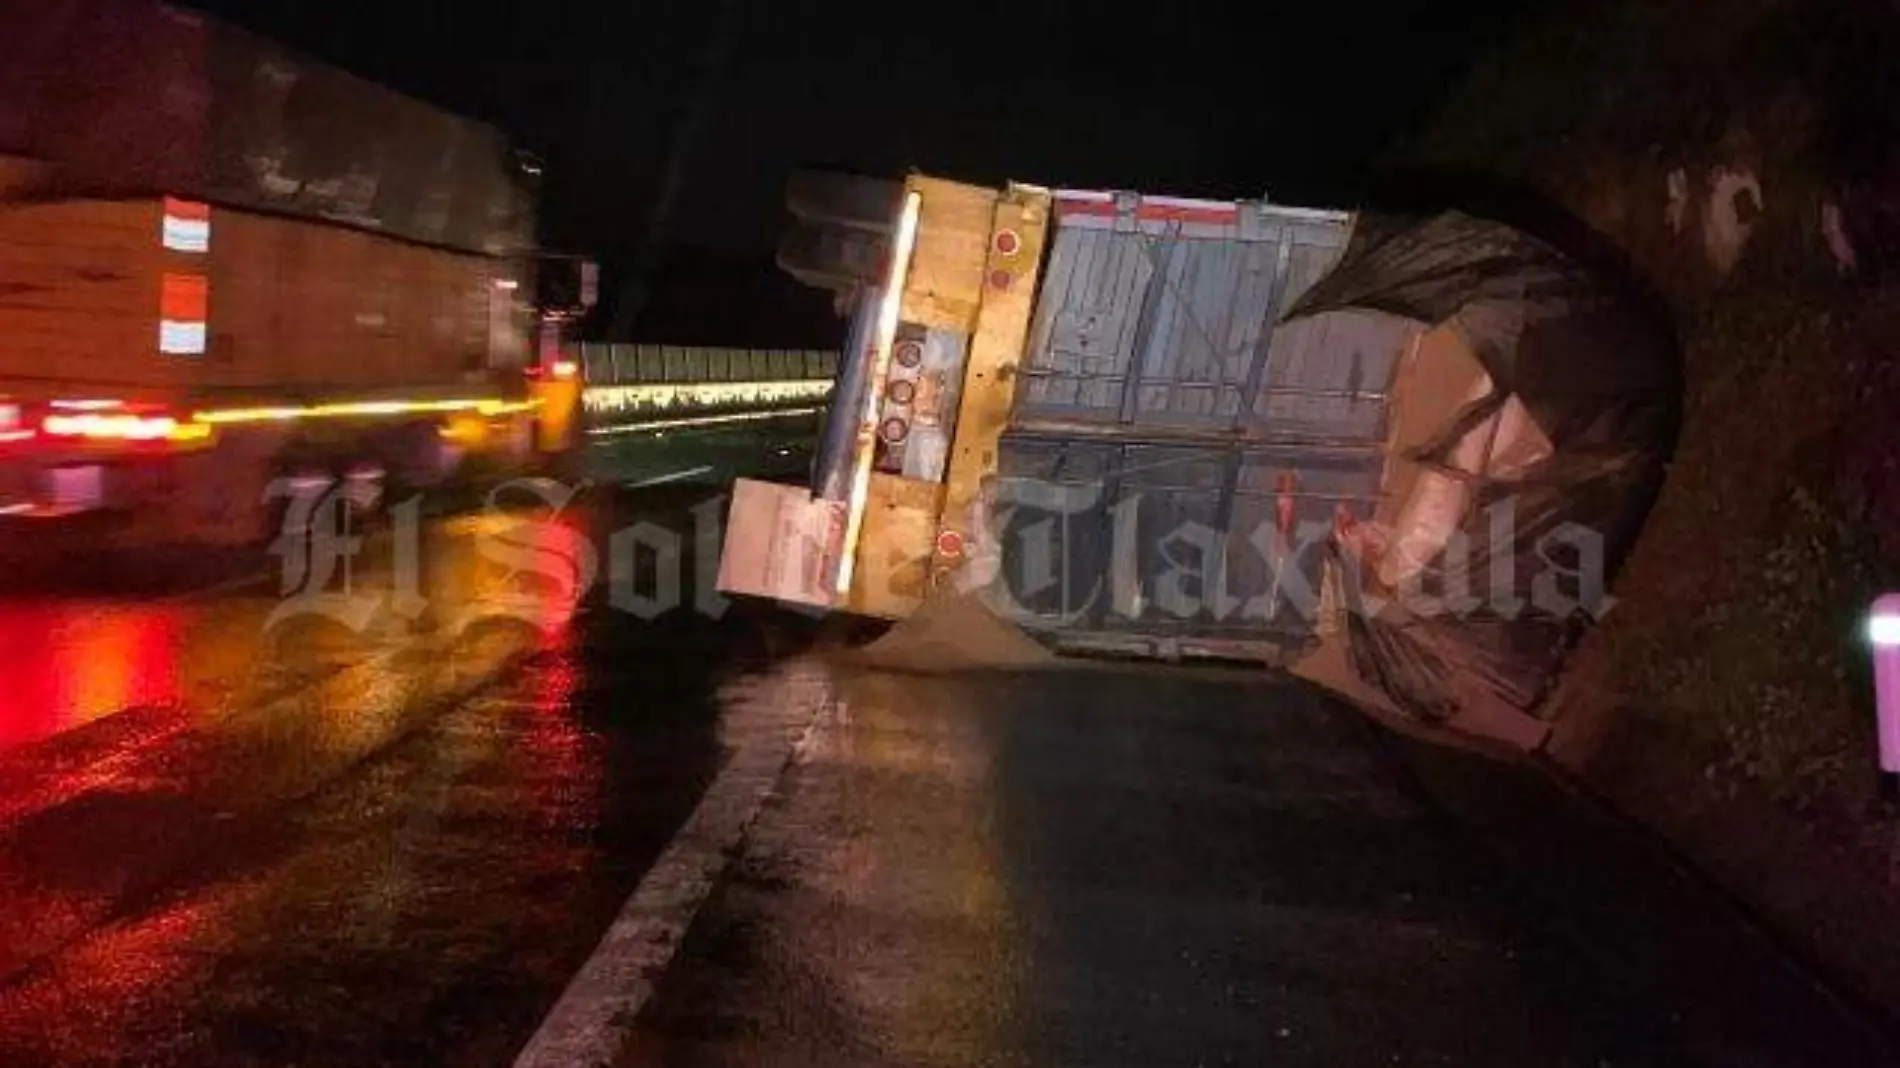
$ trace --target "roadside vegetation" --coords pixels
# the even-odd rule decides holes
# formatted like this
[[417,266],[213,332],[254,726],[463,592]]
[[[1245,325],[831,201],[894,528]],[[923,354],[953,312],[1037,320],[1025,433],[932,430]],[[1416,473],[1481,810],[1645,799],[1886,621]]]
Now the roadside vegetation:
[[1553,714],[1562,719],[1624,716],[1645,725],[1633,734],[1678,747],[1697,779],[1684,792],[1765,794],[1823,841],[1855,854],[1891,883],[1900,865],[1895,813],[1876,797],[1870,670],[1861,626],[1872,597],[1900,586],[1900,203],[1900,76],[1889,69],[1900,38],[1890,6],[1794,0],[1619,0],[1542,7],[1503,35],[1433,122],[1391,153],[1393,168],[1473,173],[1529,186],[1615,242],[1668,311],[1682,344],[1686,417],[1671,477],[1636,553],[1614,590],[1620,603],[1574,658]]

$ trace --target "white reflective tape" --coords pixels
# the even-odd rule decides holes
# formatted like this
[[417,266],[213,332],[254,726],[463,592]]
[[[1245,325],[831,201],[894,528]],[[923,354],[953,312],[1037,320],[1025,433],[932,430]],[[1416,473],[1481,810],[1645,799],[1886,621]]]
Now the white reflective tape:
[[163,219],[162,232],[162,244],[167,249],[191,253],[208,253],[210,237],[210,224],[208,220],[193,220],[167,214]]
[[207,324],[201,321],[189,322],[170,320],[161,320],[159,334],[159,349],[161,353],[175,355],[199,355],[206,353],[207,335]]
[[1873,645],[1881,647],[1891,647],[1900,646],[1900,616],[1877,615],[1870,618],[1868,622],[1868,638]]
[[1232,212],[1236,210],[1236,202],[1165,196],[1144,195],[1140,200],[1144,205],[1195,210]]
[[653,487],[686,480],[713,473],[715,469],[711,466],[701,466],[637,481],[625,483],[625,488],[634,489]]

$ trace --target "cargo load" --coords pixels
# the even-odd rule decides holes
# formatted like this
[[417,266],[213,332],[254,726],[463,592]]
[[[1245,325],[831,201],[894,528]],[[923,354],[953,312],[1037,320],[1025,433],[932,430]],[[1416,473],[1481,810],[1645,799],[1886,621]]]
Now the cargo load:
[[1411,716],[1435,721],[1538,708],[1583,629],[1610,609],[1609,586],[1649,514],[1673,454],[1680,421],[1680,366],[1672,335],[1628,280],[1512,226],[1457,211],[1422,217],[1361,216],[1344,258],[1289,311],[1285,321],[1321,327],[1371,316],[1399,316],[1422,331],[1390,380],[1394,411],[1386,433],[1387,475],[1371,523],[1343,525],[1327,545],[1343,591],[1345,631],[1330,640],[1344,644],[1353,673]]

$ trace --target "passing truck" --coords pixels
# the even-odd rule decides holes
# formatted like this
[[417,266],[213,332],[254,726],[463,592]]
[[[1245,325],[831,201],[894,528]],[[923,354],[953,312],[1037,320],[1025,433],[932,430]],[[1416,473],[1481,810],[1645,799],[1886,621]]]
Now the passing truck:
[[543,272],[588,269],[573,258],[546,258],[535,245],[534,189],[540,166],[495,131],[314,62],[230,25],[149,0],[0,0],[0,514],[13,546],[55,531],[113,531],[113,537],[245,543],[270,532],[288,485],[304,492],[350,483],[350,500],[369,506],[396,487],[428,487],[473,466],[533,468],[572,445],[578,369],[559,357],[562,321],[582,308],[536,302]]

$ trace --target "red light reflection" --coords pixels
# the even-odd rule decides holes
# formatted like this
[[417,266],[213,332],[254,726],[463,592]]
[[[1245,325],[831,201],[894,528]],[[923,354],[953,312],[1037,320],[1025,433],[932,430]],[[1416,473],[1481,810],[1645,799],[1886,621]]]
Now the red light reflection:
[[0,604],[0,730],[0,750],[40,740],[129,708],[172,703],[179,699],[180,655],[191,611],[185,606],[52,602]]

